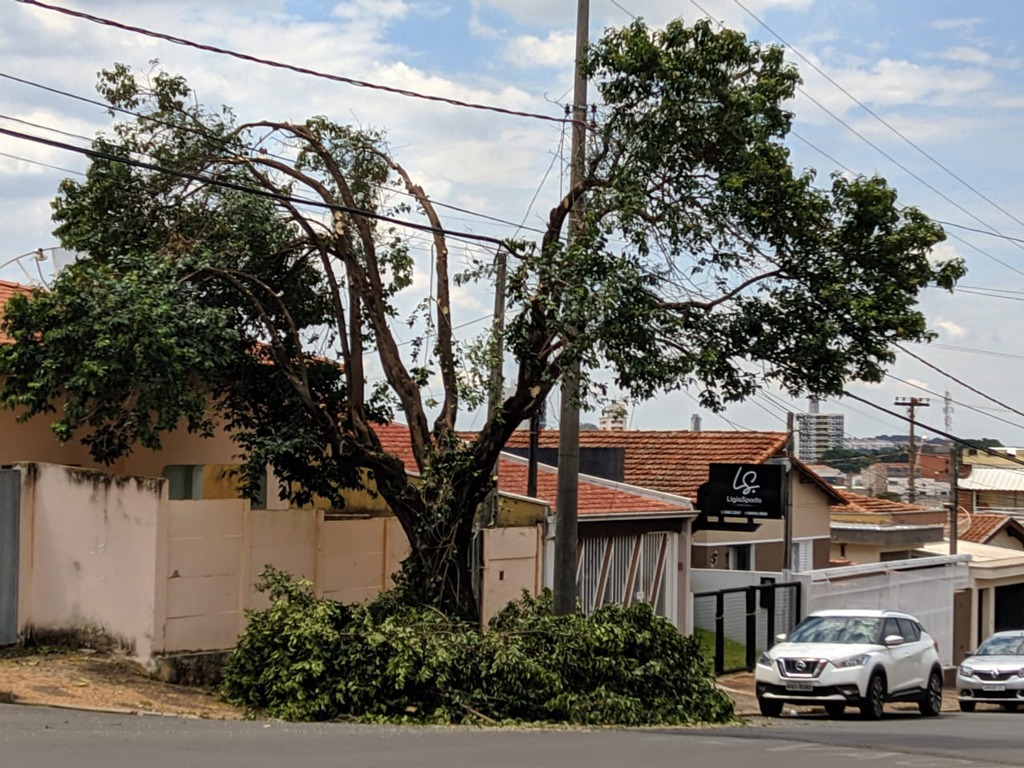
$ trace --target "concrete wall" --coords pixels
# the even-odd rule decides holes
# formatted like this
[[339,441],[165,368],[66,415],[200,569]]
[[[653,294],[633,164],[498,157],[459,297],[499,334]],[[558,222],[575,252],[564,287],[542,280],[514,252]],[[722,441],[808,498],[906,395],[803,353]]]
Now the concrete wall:
[[150,478],[116,476],[87,470],[44,464],[21,465],[21,526],[18,617],[19,635],[95,629],[120,640],[139,657],[147,658],[154,649],[158,574],[156,556],[164,481]]
[[248,503],[241,500],[174,501],[166,503],[167,528],[164,543],[166,552],[163,570],[166,585],[162,611],[158,608],[158,627],[162,623],[162,641],[155,650],[173,652],[232,647],[243,625],[243,596],[247,590],[246,578]]
[[492,528],[482,529],[484,561],[482,580],[483,588],[481,608],[481,620],[485,623],[509,603],[520,598],[524,589],[536,597],[542,586],[542,530],[540,526],[516,528]]

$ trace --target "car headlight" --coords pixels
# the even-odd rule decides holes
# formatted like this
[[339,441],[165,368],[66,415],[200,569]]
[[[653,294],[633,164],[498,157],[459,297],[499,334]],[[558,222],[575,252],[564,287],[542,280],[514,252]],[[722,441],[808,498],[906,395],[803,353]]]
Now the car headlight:
[[974,677],[974,672],[972,668],[964,666],[961,666],[959,671],[962,676],[967,677]]
[[861,654],[835,663],[836,668],[854,668],[864,666],[870,658],[870,654]]
[[773,661],[770,656],[766,653],[762,652],[757,662],[758,665],[764,667],[773,667]]

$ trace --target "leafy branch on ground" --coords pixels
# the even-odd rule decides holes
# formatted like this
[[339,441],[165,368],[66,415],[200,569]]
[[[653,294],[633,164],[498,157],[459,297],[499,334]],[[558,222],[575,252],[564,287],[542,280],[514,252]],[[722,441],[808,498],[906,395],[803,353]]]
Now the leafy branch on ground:
[[670,623],[642,602],[625,609],[610,604],[589,615],[554,616],[548,591],[537,599],[525,594],[492,619],[483,633],[475,624],[447,616],[435,608],[413,608],[386,592],[369,603],[353,606],[315,597],[310,584],[268,567],[259,588],[270,593],[271,607],[249,613],[248,626],[226,665],[223,692],[227,700],[254,713],[293,721],[350,719],[367,722],[478,724],[537,722],[581,724],[660,725],[727,722],[733,716],[733,703],[717,686],[696,638],[681,635]]

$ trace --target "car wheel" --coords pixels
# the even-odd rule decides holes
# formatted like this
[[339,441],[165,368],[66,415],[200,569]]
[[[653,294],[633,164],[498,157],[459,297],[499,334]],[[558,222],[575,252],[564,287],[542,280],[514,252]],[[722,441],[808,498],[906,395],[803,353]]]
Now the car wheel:
[[1018,703],[1014,702],[1008,702],[1001,705],[1004,710],[1008,712],[1014,712],[1018,710]]
[[843,716],[846,704],[842,702],[829,702],[825,704],[825,711],[831,719],[838,719]]
[[878,720],[883,717],[884,702],[886,691],[885,677],[880,673],[876,673],[871,677],[866,694],[859,707],[862,718],[868,720]]
[[758,701],[760,712],[763,717],[775,718],[780,716],[783,708],[783,702],[769,699],[758,698]]
[[929,678],[927,688],[924,697],[919,703],[919,708],[922,715],[930,717],[936,717],[941,713],[942,701],[942,677],[938,671],[933,670]]
[[959,701],[959,707],[961,712],[970,713],[976,711],[976,702],[970,701]]

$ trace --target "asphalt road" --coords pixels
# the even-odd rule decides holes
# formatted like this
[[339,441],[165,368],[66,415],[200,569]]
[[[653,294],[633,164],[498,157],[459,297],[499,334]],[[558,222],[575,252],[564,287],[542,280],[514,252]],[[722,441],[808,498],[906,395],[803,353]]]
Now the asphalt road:
[[561,768],[622,768],[672,766],[728,768],[970,768],[1024,764],[1024,714],[987,713],[948,715],[930,721],[916,716],[893,716],[878,724],[852,720],[836,722],[816,718],[784,719],[767,726],[755,725],[703,730],[569,730],[451,729],[224,722],[99,714],[0,704],[0,765],[21,768],[139,768],[279,768],[283,766],[365,768],[520,768],[526,766],[557,766]]

